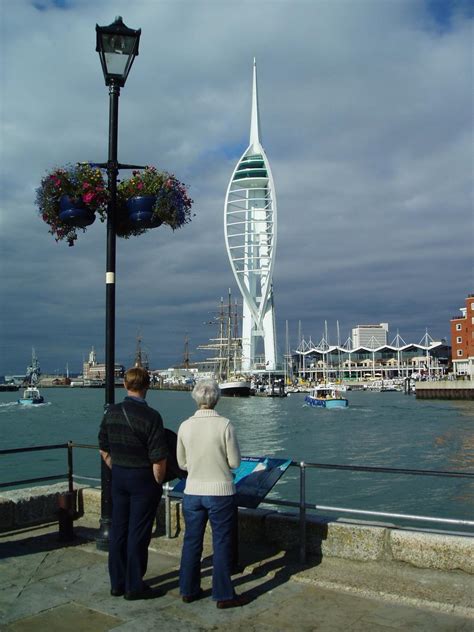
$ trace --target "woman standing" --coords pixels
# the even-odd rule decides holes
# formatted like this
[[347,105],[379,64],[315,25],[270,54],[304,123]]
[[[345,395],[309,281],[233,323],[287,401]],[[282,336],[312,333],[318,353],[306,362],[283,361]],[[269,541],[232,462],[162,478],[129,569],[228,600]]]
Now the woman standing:
[[179,466],[188,472],[183,499],[183,510],[185,522],[185,531],[180,571],[180,589],[183,601],[189,603],[201,598],[200,576],[203,539],[207,521],[211,522],[213,545],[213,565],[212,596],[219,608],[231,608],[249,604],[250,598],[234,593],[231,577],[233,558],[233,538],[235,522],[235,488],[231,469],[240,466],[240,451],[233,424],[214,410],[220,396],[218,384],[213,380],[200,380],[194,388],[191,395],[199,408],[194,415],[182,423],[178,431],[177,458]]

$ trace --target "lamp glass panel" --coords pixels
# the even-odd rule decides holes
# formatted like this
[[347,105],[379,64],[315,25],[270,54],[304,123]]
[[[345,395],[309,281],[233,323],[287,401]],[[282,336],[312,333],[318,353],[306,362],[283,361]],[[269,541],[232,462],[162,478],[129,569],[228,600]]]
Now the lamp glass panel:
[[113,75],[125,75],[129,61],[135,49],[136,41],[136,37],[127,36],[116,34],[104,34],[102,41],[105,61],[107,68],[107,73]]

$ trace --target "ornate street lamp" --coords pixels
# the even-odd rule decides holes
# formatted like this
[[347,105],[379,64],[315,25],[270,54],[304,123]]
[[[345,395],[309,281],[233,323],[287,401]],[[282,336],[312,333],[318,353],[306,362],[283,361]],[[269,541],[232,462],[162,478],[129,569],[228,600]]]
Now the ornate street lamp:
[[111,25],[102,27],[96,25],[97,42],[96,51],[99,53],[106,85],[116,84],[120,87],[124,86],[134,60],[138,54],[139,41],[141,33],[141,29],[136,30],[128,28],[123,22],[119,15]]
[[[124,86],[135,57],[137,56],[141,29],[135,30],[128,28],[119,15],[111,25],[102,27],[96,25],[97,43],[96,49],[99,54],[106,84],[109,88],[109,129],[108,162],[100,165],[107,169],[108,177],[108,188],[110,195],[107,212],[106,294],[106,341],[105,346],[106,368],[106,391],[105,404],[106,408],[115,401],[115,290],[116,244],[117,178],[119,168],[130,168],[132,165],[120,165],[117,160],[118,118],[118,105],[120,88]],[[110,524],[111,526],[111,472],[101,458],[101,508],[100,531],[97,541],[97,549],[108,550]]]

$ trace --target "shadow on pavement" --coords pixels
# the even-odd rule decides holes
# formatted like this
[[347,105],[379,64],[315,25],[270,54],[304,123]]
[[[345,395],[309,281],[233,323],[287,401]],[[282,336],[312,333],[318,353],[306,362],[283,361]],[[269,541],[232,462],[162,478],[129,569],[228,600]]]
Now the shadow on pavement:
[[37,527],[28,527],[24,529],[6,533],[0,533],[0,560],[30,554],[78,546],[94,540],[94,530],[81,527],[75,528],[75,537],[71,540],[67,540],[61,539],[58,532],[54,532],[44,533],[45,525],[41,525]]

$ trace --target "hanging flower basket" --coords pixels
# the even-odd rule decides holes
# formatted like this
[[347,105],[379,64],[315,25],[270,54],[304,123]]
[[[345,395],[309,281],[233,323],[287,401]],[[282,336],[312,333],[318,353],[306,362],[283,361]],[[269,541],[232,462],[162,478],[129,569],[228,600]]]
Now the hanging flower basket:
[[60,199],[60,206],[59,217],[60,221],[69,226],[83,228],[92,224],[95,220],[95,214],[83,201],[71,197],[67,195],[63,195]]
[[169,226],[174,230],[191,221],[191,208],[193,201],[188,195],[186,186],[178,180],[175,176],[164,171],[160,171],[151,166],[147,166],[143,171],[133,171],[131,178],[121,181],[118,187],[119,209],[119,217],[117,235],[126,238],[144,233],[149,229],[165,224]]
[[[48,224],[50,232],[57,241],[66,240],[71,247],[78,238],[77,229],[84,230],[94,222],[97,214],[103,222],[107,215],[107,207],[110,196],[100,169],[88,163],[79,163],[56,169],[43,178],[36,192],[36,203],[43,221]],[[193,201],[188,195],[186,186],[173,175],[149,166],[140,171],[133,171],[131,178],[120,182],[117,188],[117,216],[116,235],[125,238],[142,234],[148,230],[166,224],[174,230],[191,221],[191,208]]]
[[62,168],[58,168],[43,178],[40,186],[36,192],[36,203],[43,221],[48,224],[50,233],[55,237],[56,241],[66,240],[70,246],[74,245],[77,235],[76,227],[83,230],[94,222],[98,213],[102,222],[105,218],[109,195],[100,169],[94,167],[88,163],[79,163]]
[[152,195],[145,195],[141,196],[137,196],[127,199],[126,203],[128,214],[128,220],[130,224],[135,226],[138,228],[151,228],[160,226],[162,224],[162,220],[154,216],[154,208],[156,201],[156,196]]

